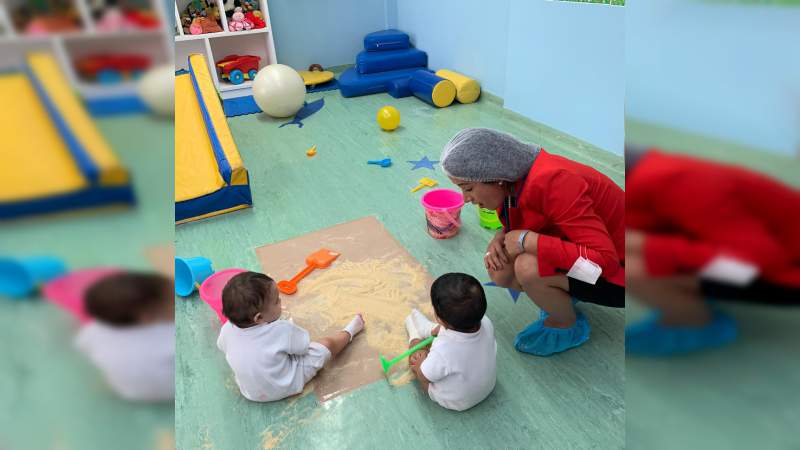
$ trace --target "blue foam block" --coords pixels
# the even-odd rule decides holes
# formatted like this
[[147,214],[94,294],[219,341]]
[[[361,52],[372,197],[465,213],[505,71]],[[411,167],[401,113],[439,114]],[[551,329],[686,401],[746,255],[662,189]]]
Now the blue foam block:
[[223,109],[226,117],[232,117],[260,113],[261,111],[252,96],[245,96],[233,98],[223,100]]
[[410,47],[410,40],[408,35],[401,31],[394,29],[388,29],[367,34],[364,39],[364,49],[367,51],[381,51],[402,49],[406,49]]
[[340,91],[343,97],[352,97],[387,92],[388,90],[388,83],[394,80],[408,78],[418,69],[407,69],[371,74],[360,74],[353,68],[349,68],[340,75],[339,82]]
[[137,96],[127,96],[123,97],[106,98],[92,99],[86,99],[85,104],[87,111],[94,117],[102,117],[123,114],[149,113],[151,109]]
[[423,51],[413,48],[408,49],[373,52],[363,51],[357,54],[355,68],[361,74],[367,74],[411,68],[419,68],[426,67],[428,62],[427,53]]

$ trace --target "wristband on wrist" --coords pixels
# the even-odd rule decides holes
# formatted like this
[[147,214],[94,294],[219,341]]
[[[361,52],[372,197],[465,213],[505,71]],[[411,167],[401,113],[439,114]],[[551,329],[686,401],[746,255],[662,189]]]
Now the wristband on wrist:
[[521,252],[523,253],[525,252],[524,243],[525,238],[529,232],[529,230],[524,230],[526,231],[522,231],[519,237],[518,242],[519,247]]

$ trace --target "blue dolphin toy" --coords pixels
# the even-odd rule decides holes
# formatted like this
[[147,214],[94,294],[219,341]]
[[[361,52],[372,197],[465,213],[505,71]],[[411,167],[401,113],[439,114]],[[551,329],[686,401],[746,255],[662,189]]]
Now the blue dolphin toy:
[[303,126],[302,120],[304,120],[318,111],[324,106],[324,99],[320,99],[311,103],[304,103],[304,106],[300,109],[292,120],[279,126],[281,128],[286,125],[295,124],[302,128]]

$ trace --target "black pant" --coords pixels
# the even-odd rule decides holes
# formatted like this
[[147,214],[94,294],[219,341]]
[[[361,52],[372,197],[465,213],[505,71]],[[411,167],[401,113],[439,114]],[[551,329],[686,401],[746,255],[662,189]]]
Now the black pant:
[[625,287],[614,284],[607,281],[603,278],[599,278],[596,284],[593,285],[567,276],[569,287],[569,294],[574,298],[583,302],[592,303],[608,307],[621,308],[625,308]]
[[701,291],[705,297],[722,301],[738,301],[752,303],[789,306],[790,305],[800,305],[800,288],[795,288],[774,284],[762,279],[758,279],[746,287],[740,287],[712,281],[705,280],[701,281]]

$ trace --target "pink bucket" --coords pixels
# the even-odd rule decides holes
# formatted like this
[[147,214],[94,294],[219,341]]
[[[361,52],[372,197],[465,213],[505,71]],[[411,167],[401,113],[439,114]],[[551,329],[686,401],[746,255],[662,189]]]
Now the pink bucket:
[[100,268],[95,268],[78,270],[51,281],[42,288],[42,294],[47,300],[68,312],[72,315],[82,324],[88,323],[93,319],[86,313],[84,305],[86,292],[93,284],[108,276],[122,272],[120,268],[106,267]]
[[421,203],[425,210],[427,225],[427,229],[430,236],[436,239],[446,239],[455,236],[459,231],[461,224],[460,215],[461,209],[464,203],[462,194],[453,190],[445,189],[435,189],[429,191],[421,197]]
[[199,290],[200,297],[216,314],[223,325],[227,320],[222,312],[222,293],[225,286],[234,276],[247,271],[246,269],[228,269],[217,272],[205,279]]

